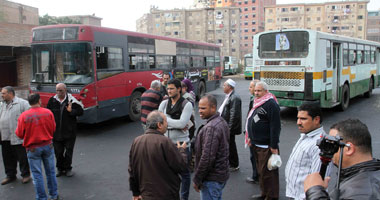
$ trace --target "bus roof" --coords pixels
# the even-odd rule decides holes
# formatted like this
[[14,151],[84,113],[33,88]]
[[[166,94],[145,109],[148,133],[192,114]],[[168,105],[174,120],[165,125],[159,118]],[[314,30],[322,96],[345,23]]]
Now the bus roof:
[[39,26],[32,29],[32,31],[42,29],[60,28],[71,27],[82,27],[91,29],[93,31],[110,33],[124,35],[139,37],[143,37],[147,38],[163,40],[178,42],[186,43],[191,44],[207,46],[213,47],[220,48],[220,46],[215,44],[208,43],[196,41],[169,37],[163,36],[153,35],[151,34],[141,33],[130,31],[118,29],[103,27],[89,25],[75,24],[59,24],[57,25],[53,25]]
[[352,42],[356,42],[363,43],[369,45],[373,45],[379,47],[380,47],[380,43],[378,42],[367,40],[362,39],[358,38],[350,37],[342,35],[335,34],[318,31],[307,29],[283,29],[285,30],[280,30],[268,31],[262,32],[255,35],[257,37],[259,37],[264,34],[271,33],[289,32],[300,31],[305,31],[313,34],[318,35],[319,38],[335,40],[339,41]]

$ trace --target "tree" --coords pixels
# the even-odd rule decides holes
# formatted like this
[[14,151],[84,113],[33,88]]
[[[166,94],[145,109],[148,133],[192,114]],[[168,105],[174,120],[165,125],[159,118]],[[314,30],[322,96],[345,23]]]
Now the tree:
[[40,15],[39,20],[39,25],[45,25],[62,24],[80,24],[82,23],[78,20],[75,20],[68,17],[60,17],[50,16],[47,14],[45,14],[45,15],[41,17]]

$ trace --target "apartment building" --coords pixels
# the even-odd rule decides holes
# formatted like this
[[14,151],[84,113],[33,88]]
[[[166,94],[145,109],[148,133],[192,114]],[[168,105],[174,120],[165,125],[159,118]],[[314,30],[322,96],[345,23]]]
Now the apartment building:
[[352,0],[348,1],[341,1],[320,3],[304,4],[281,4],[273,6],[265,6],[265,31],[297,28],[302,28],[337,34],[353,37],[365,39],[367,32],[367,5],[369,0]]
[[376,11],[368,11],[367,31],[367,39],[370,40],[378,42],[380,42],[380,10]]
[[151,9],[150,13],[144,15],[136,21],[136,28],[137,32],[140,32],[177,38],[199,41],[217,44],[221,45],[221,52],[222,56],[231,56],[240,57],[239,46],[240,48],[240,38],[239,34],[240,26],[239,21],[240,15],[239,8],[229,7],[222,7],[220,8],[181,9],[165,10],[159,10],[155,8]]
[[31,54],[30,47],[31,29],[39,24],[38,8],[28,6],[4,0],[0,0],[0,78],[0,88],[9,85],[14,86],[19,96],[23,97],[27,97],[28,85],[30,81],[31,71]]

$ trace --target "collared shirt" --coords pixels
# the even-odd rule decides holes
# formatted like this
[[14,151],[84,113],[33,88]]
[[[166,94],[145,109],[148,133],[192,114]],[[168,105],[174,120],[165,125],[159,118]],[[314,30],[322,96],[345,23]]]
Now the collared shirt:
[[54,98],[59,102],[60,102],[61,105],[65,100],[67,97],[67,96],[65,93],[65,98],[63,100],[59,99],[58,95],[55,95]]
[[228,98],[229,98],[233,91],[232,91],[228,94],[226,94],[226,96],[222,104],[218,110],[218,111],[220,114],[221,115],[224,109],[226,102],[227,104]]
[[[305,199],[304,185],[304,181],[307,175],[315,172],[319,172],[321,164],[320,156],[319,155],[320,151],[318,146],[316,144],[317,140],[322,136],[320,135],[326,135],[322,127],[321,127],[306,134],[302,133],[299,139],[295,145],[290,156],[285,169],[286,191],[286,196],[291,198],[298,199]],[[326,176],[330,170],[327,168]]]

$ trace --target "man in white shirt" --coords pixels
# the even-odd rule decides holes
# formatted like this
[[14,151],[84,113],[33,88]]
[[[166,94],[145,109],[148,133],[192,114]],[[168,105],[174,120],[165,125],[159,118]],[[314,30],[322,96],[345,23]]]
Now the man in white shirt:
[[319,104],[313,103],[304,103],[298,108],[297,123],[299,129],[301,133],[301,135],[294,147],[287,163],[285,171],[286,189],[286,196],[292,199],[305,199],[304,186],[304,181],[307,175],[315,172],[319,172],[321,166],[321,162],[319,154],[320,150],[316,144],[317,140],[322,136],[320,135],[326,135],[321,125],[322,119],[322,113]]
[[235,135],[238,135],[242,133],[241,128],[241,100],[239,96],[235,92],[236,82],[229,78],[223,85],[224,92],[226,95],[225,99],[222,104],[218,110],[222,118],[226,121],[229,126],[230,132],[229,154],[229,158],[230,170],[231,172],[239,170],[239,161],[237,149],[235,139]]

